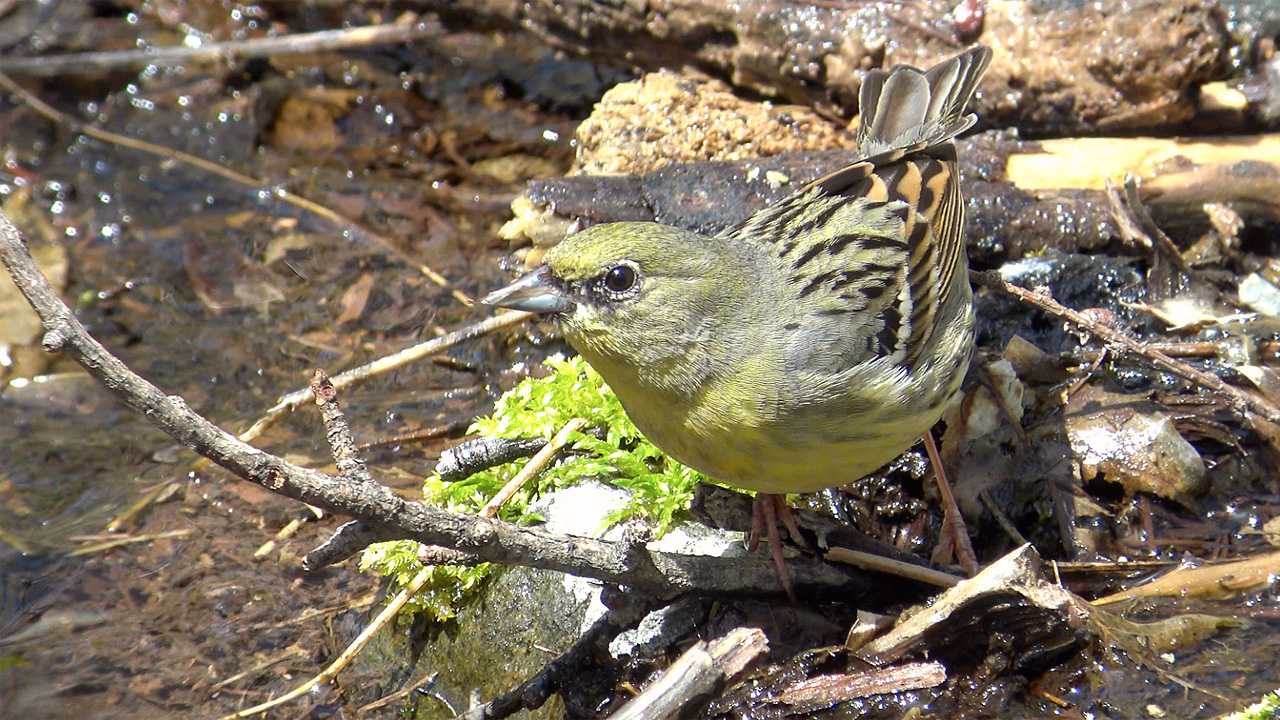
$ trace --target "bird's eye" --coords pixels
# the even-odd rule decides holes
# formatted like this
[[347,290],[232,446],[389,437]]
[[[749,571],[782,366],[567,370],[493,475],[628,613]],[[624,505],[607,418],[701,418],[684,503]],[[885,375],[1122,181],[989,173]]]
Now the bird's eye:
[[630,265],[622,264],[613,267],[604,274],[603,284],[606,289],[613,293],[622,293],[631,290],[636,284],[638,278],[635,268]]

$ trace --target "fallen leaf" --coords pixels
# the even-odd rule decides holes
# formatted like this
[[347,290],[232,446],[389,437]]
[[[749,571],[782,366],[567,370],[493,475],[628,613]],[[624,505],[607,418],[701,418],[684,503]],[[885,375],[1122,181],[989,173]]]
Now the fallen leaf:
[[[0,345],[26,346],[35,343],[42,334],[41,322],[7,274],[0,272]],[[30,246],[30,251],[38,266],[55,290],[61,291],[65,288],[68,268],[67,252],[63,246],[54,244],[39,244]]]
[[336,319],[334,323],[339,324],[357,320],[361,317],[365,309],[374,284],[374,275],[366,272],[350,286],[345,291],[340,301],[343,310]]
[[276,277],[262,266],[228,244],[223,237],[197,236],[188,239],[184,244],[184,266],[190,286],[205,307],[214,312],[250,307],[262,308],[274,302],[281,302],[286,295],[276,286]]

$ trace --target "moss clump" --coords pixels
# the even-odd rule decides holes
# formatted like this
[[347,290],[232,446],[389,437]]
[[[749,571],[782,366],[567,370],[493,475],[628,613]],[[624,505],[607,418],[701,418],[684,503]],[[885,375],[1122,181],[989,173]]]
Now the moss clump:
[[1257,703],[1239,712],[1226,716],[1221,720],[1273,720],[1280,716],[1280,689],[1267,694]]
[[[585,419],[584,431],[571,435],[570,453],[524,486],[501,508],[500,518],[525,525],[542,519],[529,509],[540,495],[587,478],[604,480],[629,491],[632,497],[625,507],[607,518],[606,526],[634,517],[646,519],[661,534],[673,525],[678,515],[689,508],[697,483],[706,478],[671,459],[641,435],[625,413],[617,397],[598,374],[580,358],[552,357],[545,362],[550,371],[545,377],[526,379],[499,399],[491,416],[477,419],[468,430],[469,435],[500,438],[552,438],[570,419]],[[424,482],[424,501],[458,513],[476,513],[523,467],[523,460],[480,471],[461,481],[445,482],[434,474]],[[488,563],[471,567],[435,566],[425,590],[406,607],[408,612],[425,611],[438,621],[453,618],[460,601],[494,569]],[[392,577],[398,586],[408,583],[423,567],[417,556],[418,544],[409,540],[372,545],[361,557],[360,569]]]

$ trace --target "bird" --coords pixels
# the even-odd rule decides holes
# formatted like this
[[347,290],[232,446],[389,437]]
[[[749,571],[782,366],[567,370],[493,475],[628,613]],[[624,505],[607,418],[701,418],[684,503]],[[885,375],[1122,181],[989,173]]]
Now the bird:
[[763,524],[782,587],[794,598],[780,547],[779,519],[795,541],[803,543],[785,502],[785,494],[813,492],[846,484],[877,470],[909,448],[936,423],[960,387],[973,354],[975,318],[967,269],[964,210],[954,138],[977,122],[966,109],[991,58],[990,49],[976,45],[924,71],[908,65],[868,71],[859,88],[860,121],[853,161],[716,234],[703,234],[653,222],[619,222],[594,225],[569,236],[547,251],[540,266],[483,299],[484,304],[558,316],[566,340],[607,382],[638,429],[669,456],[719,482],[754,491],[753,546]]

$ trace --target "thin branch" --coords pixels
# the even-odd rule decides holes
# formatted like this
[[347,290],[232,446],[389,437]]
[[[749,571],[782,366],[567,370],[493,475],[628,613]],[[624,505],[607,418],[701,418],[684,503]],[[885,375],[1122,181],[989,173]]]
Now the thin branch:
[[[250,176],[195,155],[103,129],[76,119],[50,106],[0,71],[0,87],[14,94],[34,111],[55,123],[67,126],[75,131],[105,142],[125,147],[194,167],[255,190],[266,188],[271,185],[268,181]],[[307,198],[279,187],[271,187],[271,193],[275,198],[318,216],[337,226],[348,230],[379,245],[391,256],[427,277],[431,282],[448,291],[458,301],[469,307],[474,302],[469,296],[454,287],[444,276],[399,248],[391,239],[369,229],[329,208]]]
[[356,712],[357,717],[362,716],[366,713],[376,709],[390,705],[405,698],[420,688],[433,684],[439,676],[439,672],[433,670],[407,686],[360,707]]
[[1139,197],[1138,179],[1131,174],[1126,174],[1119,189],[1109,178],[1106,182],[1105,192],[1118,228],[1123,236],[1131,242],[1151,249],[1157,257],[1172,262],[1176,269],[1185,276],[1190,276],[1190,268],[1177,247],[1169,237],[1160,229]]
[[193,533],[191,529],[178,530],[145,535],[118,537],[102,541],[89,545],[80,547],[67,553],[68,557],[81,556],[105,551],[113,548],[130,544],[148,542],[164,539],[173,539],[186,537]]
[[1029,544],[1026,539],[1003,511],[997,505],[986,489],[982,489],[978,494],[980,500],[1004,531],[1015,544],[1019,546]]
[[442,452],[436,463],[435,472],[444,482],[455,482],[466,478],[478,472],[534,455],[545,447],[547,441],[541,437],[523,438],[482,437],[466,440]]
[[874,554],[843,547],[831,547],[822,554],[826,559],[889,575],[897,576],[940,587],[948,588],[957,585],[964,578],[930,568]]
[[210,689],[214,695],[221,689],[249,676],[254,675],[274,665],[289,659],[306,655],[305,649],[295,646],[278,655],[263,661],[250,669],[237,673],[213,685]]
[[[519,324],[532,317],[533,313],[513,311],[501,313],[474,324],[381,358],[370,363],[343,372],[329,379],[333,387],[338,390],[399,368],[497,330]],[[303,404],[314,401],[314,394],[309,386],[285,395],[248,429],[239,435],[239,439],[245,442],[251,442],[285,416]]]
[[176,488],[176,483],[169,481],[163,481],[147,489],[133,502],[109,521],[105,528],[106,532],[111,533],[119,532],[132,523],[133,519],[154,502],[161,502],[161,497],[166,497]]
[[357,520],[353,520],[343,524],[326,540],[303,557],[301,564],[305,572],[313,572],[322,568],[342,562],[360,552],[370,545],[388,539],[384,531]]
[[1195,369],[1109,326],[1098,323],[1077,311],[1062,305],[1049,296],[1011,284],[995,272],[970,272],[972,283],[1011,295],[1050,314],[1068,321],[1093,334],[1116,349],[1123,350],[1148,360],[1157,367],[1172,373],[1204,388],[1227,396],[1239,411],[1252,411],[1273,422],[1280,422],[1280,409],[1270,401],[1230,385],[1215,376]]
[[375,482],[364,461],[356,450],[354,439],[344,414],[337,399],[337,390],[326,373],[320,369],[315,369],[309,388],[320,410],[327,440],[339,475],[350,482],[361,484],[371,484]]
[[878,695],[936,687],[947,681],[946,669],[941,663],[934,661],[907,663],[889,667],[868,669],[853,673],[841,673],[815,676],[801,681],[787,688],[777,695],[776,701],[787,706],[796,714],[809,714],[805,711],[824,709],[846,701]]
[[173,65],[202,62],[230,62],[238,60],[294,54],[333,51],[352,48],[401,43],[437,35],[441,32],[439,25],[423,22],[413,22],[368,26],[207,44],[199,47],[162,47],[131,50],[78,53],[44,56],[0,58],[0,71],[34,77],[50,77],[150,65]]
[[[498,521],[442,511],[400,497],[382,485],[354,485],[324,473],[296,465],[244,443],[192,410],[180,396],[170,396],[135,374],[91,337],[41,274],[15,227],[0,213],[0,258],[16,284],[40,317],[46,332],[42,343],[48,351],[63,351],[123,402],[179,442],[212,460],[236,475],[277,493],[332,512],[356,517],[384,534],[384,539],[405,538],[468,552],[486,561],[560,571],[663,596],[692,591],[719,593],[780,593],[782,589],[767,558],[755,556],[734,559],[652,551],[642,546],[583,537],[568,537]],[[807,557],[790,562],[799,586],[859,594],[868,590],[868,581]]]
[[532,457],[512,479],[491,498],[481,510],[480,515],[487,518],[495,517],[502,506],[531,479],[543,470],[560,450],[569,442],[573,434],[581,429],[587,423],[582,418],[574,418],[564,425],[558,433]]

